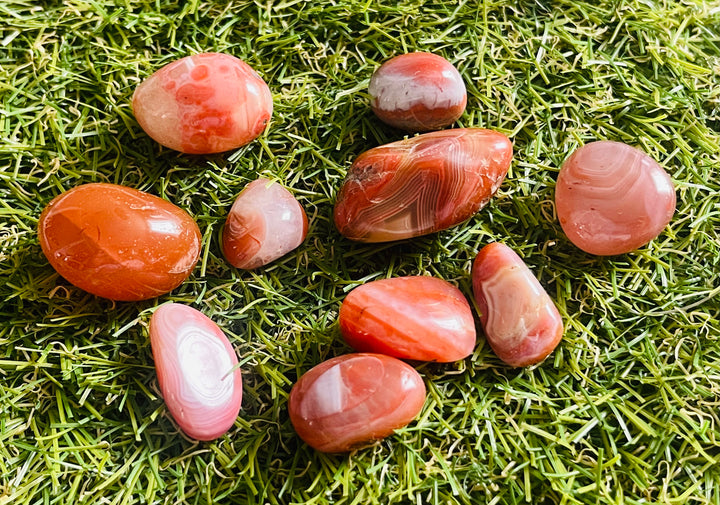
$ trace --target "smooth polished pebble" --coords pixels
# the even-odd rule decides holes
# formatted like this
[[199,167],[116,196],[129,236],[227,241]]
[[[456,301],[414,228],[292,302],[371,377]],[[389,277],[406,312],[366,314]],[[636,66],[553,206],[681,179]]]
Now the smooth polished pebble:
[[248,184],[237,197],[230,211],[223,230],[222,243],[223,252],[228,262],[237,268],[251,269],[263,266],[279,258],[298,247],[304,241],[308,228],[308,221],[305,211],[292,194],[281,185],[268,179],[260,178]]
[[378,147],[361,154],[352,165],[338,194],[334,212],[335,223],[340,233],[350,239],[365,242],[382,242],[410,238],[450,228],[468,219],[487,203],[500,186],[509,169],[512,158],[512,144],[505,135],[491,130],[471,128],[432,132]]
[[146,79],[137,87],[132,100],[133,111],[139,124],[147,134],[160,144],[175,150],[192,154],[206,154],[222,152],[237,148],[251,142],[263,132],[271,117],[273,105],[271,92],[264,80],[246,63],[232,55],[220,53],[204,53],[185,57],[166,65]]
[[240,410],[242,398],[242,381],[237,356],[227,337],[215,323],[196,309],[182,304],[168,303],[159,307],[150,319],[150,339],[159,383],[163,398],[172,417],[185,434],[194,439],[206,441],[220,437],[232,427]]
[[622,143],[610,141],[596,141],[579,148],[567,159],[561,168],[556,185],[555,199],[558,217],[562,228],[572,243],[586,252],[597,255],[617,255],[635,250],[657,237],[671,221],[676,208],[676,198],[674,186],[670,177],[650,156],[635,148]]
[[319,364],[301,377],[292,389],[289,398],[289,412],[291,421],[297,433],[308,445],[321,452],[345,452],[363,447],[392,434],[395,430],[405,426],[418,416],[424,404],[426,390],[421,377],[412,367],[395,358],[379,354],[358,353],[339,356]]
[[445,362],[453,362],[464,358],[472,353],[476,340],[475,323],[471,309],[464,295],[453,285],[442,279],[425,276],[412,276],[385,279],[369,282],[353,289],[342,303],[339,314],[339,324],[342,335],[348,344],[358,351],[380,353],[403,359]]
[[491,243],[484,247],[477,256],[473,264],[472,277],[474,295],[480,311],[481,321],[487,341],[497,356],[507,364],[517,367],[532,365],[545,359],[556,347],[562,338],[564,330],[561,317],[553,301],[524,262],[512,249],[501,243]]
[[156,297],[171,291],[188,278],[199,259],[201,240],[199,228],[190,215],[175,205],[158,197],[124,186],[102,183],[92,183],[79,186],[59,195],[46,206],[39,219],[39,241],[45,256],[59,274],[72,284],[94,295],[118,301],[138,301]]
[[452,124],[461,116],[465,109],[467,102],[466,88],[459,72],[448,60],[438,55],[425,52],[415,52],[397,56],[382,64],[372,75],[368,90],[371,97],[371,108],[380,120],[394,127],[415,132],[435,130]]

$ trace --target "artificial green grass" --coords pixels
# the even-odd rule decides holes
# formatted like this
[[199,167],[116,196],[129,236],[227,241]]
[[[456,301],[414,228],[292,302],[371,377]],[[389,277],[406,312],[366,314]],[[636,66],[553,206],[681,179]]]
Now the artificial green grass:
[[[617,0],[374,3],[351,0],[328,2],[33,1],[3,0],[0,9],[0,504],[310,504],[720,503],[720,7],[717,2]],[[480,335],[473,357],[454,364],[416,364],[429,390],[420,419],[372,447],[346,455],[317,454],[296,437],[288,418],[287,397],[296,378],[323,360],[349,351],[337,330],[337,310],[347,291],[367,280],[400,275],[434,275],[450,280],[471,298],[470,265],[481,246],[499,239],[515,249],[535,272],[560,309],[567,327],[563,342],[543,364],[520,370],[502,365]],[[457,125],[494,128],[510,135],[516,152],[510,174],[491,203],[468,222],[447,231],[399,243],[366,245],[342,239],[331,222],[335,195],[353,158],[368,148],[401,138],[403,133],[382,125],[368,109],[367,83],[374,68],[393,55],[414,50],[433,51],[450,59],[462,73],[469,92],[468,109]],[[120,183],[159,195],[187,209],[204,233],[201,260],[190,279],[169,295],[141,303],[112,303],[71,287],[53,271],[39,248],[36,229],[40,211],[54,196],[79,184],[98,181]],[[133,116],[129,101],[136,84],[166,63],[191,53],[225,51],[244,59],[260,73],[273,91],[275,112],[265,135],[238,151],[205,157],[182,155],[160,147],[143,133]],[[582,253],[565,238],[554,213],[554,182],[563,159],[580,144],[599,139],[619,140],[640,147],[661,163],[677,185],[678,207],[673,221],[657,239],[637,252],[605,259]],[[184,438],[168,416],[157,386],[146,326],[154,307],[170,300],[190,304],[218,322],[237,349],[244,375],[243,409],[231,432],[214,442],[200,443]],[[236,271],[223,260],[217,238],[232,201],[245,184],[261,175],[282,181],[302,202],[312,224],[305,244],[282,259],[253,272]]]

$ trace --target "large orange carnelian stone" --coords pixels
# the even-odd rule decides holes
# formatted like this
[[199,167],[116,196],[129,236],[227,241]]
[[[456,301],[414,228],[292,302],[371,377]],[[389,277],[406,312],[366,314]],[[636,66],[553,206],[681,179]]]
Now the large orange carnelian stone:
[[488,342],[498,357],[508,364],[517,367],[532,365],[543,360],[556,348],[562,337],[564,329],[561,317],[554,303],[537,279],[521,258],[509,247],[501,243],[490,243],[481,250],[473,263],[472,274],[473,291],[480,311],[482,325]]
[[124,186],[102,183],[94,183],[76,187],[56,197],[43,211],[39,220],[39,239],[43,252],[57,272],[72,284],[95,295],[119,301],[136,301],[156,297],[174,289],[190,275],[199,258],[201,238],[198,226],[184,210],[161,198]]
[[339,314],[339,325],[346,342],[358,351],[382,353],[403,359],[448,362],[460,360],[472,353],[476,340],[475,323],[471,309],[464,295],[453,285],[442,279],[425,276],[412,276],[377,280],[364,284],[351,291],[342,303]]
[[272,95],[265,81],[246,63],[232,55],[220,53],[203,53],[182,58],[161,68],[140,84],[133,95],[132,105],[136,118],[145,132],[162,145],[185,153],[198,154],[217,153],[237,148],[250,142],[263,132],[270,119],[273,108]]
[[374,148],[360,155],[352,165],[338,195],[334,215],[337,228],[347,238],[363,242],[383,242],[414,237],[446,229],[465,221],[485,205],[498,189],[510,167],[513,149],[510,140],[501,133],[485,129],[469,128],[433,132]]
[[426,390],[421,377],[412,367],[395,358],[379,354],[358,353],[340,356],[321,363],[301,377],[291,391],[289,398],[289,412],[291,421],[297,433],[308,445],[322,452],[344,452],[361,447],[390,435],[393,431],[410,423],[420,412],[424,403]]

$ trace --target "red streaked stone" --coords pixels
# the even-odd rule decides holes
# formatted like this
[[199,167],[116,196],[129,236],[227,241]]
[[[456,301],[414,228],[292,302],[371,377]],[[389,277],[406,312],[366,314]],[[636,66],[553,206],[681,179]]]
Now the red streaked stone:
[[423,276],[384,279],[370,282],[353,289],[342,303],[339,314],[339,325],[346,342],[358,351],[380,353],[403,359],[445,362],[453,362],[464,358],[472,353],[476,340],[475,323],[471,309],[464,295],[453,285],[439,278]]

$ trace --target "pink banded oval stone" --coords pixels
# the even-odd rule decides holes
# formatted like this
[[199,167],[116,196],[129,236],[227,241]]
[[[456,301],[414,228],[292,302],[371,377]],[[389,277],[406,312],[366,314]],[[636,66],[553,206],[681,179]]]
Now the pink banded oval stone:
[[406,426],[420,413],[425,401],[425,387],[421,377],[412,367],[395,358],[379,354],[358,353],[340,356],[321,363],[302,376],[292,389],[289,398],[289,412],[291,421],[297,433],[308,445],[321,452],[344,452],[359,448],[390,435],[394,430]]
[[227,260],[236,268],[251,269],[266,265],[296,248],[304,241],[308,228],[308,221],[304,209],[289,191],[279,184],[264,178],[260,178],[248,184],[238,196],[231,209],[224,227],[222,239],[223,252]]
[[465,297],[456,287],[442,279],[425,276],[412,276],[377,280],[362,285],[352,290],[342,303],[339,314],[340,330],[347,343],[358,351],[380,353],[403,359],[445,362],[453,362],[464,358],[472,353],[476,340],[475,323],[471,309]]
[[438,129],[449,125],[456,121],[464,112],[467,102],[466,88],[459,72],[450,62],[441,56],[425,52],[416,52],[397,56],[387,61],[376,70],[371,78],[368,91],[371,96],[371,108],[380,120],[394,127],[411,131],[426,131]]
[[212,440],[221,436],[231,428],[240,411],[242,396],[242,381],[236,354],[225,334],[214,322],[197,310],[183,304],[169,303],[158,308],[150,319],[150,333],[151,345],[161,392],[170,413],[178,425],[189,437],[199,440]]
[[273,108],[272,95],[266,83],[249,65],[232,55],[220,53],[204,53],[185,57],[164,66],[141,83],[133,95],[132,104],[135,116],[143,130],[158,143],[181,152],[193,154],[205,154],[222,152],[237,148],[250,142],[262,133],[270,119]]
[[637,149],[622,143],[610,141],[596,141],[579,148],[567,159],[561,168],[557,181],[555,199],[560,224],[570,241],[582,250],[595,255],[615,255],[630,252],[646,244],[658,236],[671,220],[675,210],[676,198],[674,186],[668,174],[648,155]]
[[553,351],[560,341],[564,330],[562,320],[554,303],[533,274],[523,261],[512,249],[501,243],[491,243],[484,247],[477,256],[473,264],[472,277],[474,295],[481,314],[481,322],[488,342],[497,356],[509,365],[517,367],[532,365],[543,360]]
[[410,238],[446,229],[467,220],[488,202],[498,189],[509,169],[512,158],[512,144],[506,136],[493,130],[470,128],[432,132],[372,149],[360,155],[352,165],[338,195],[334,213],[335,224],[340,232],[349,239],[365,242],[381,242]]

